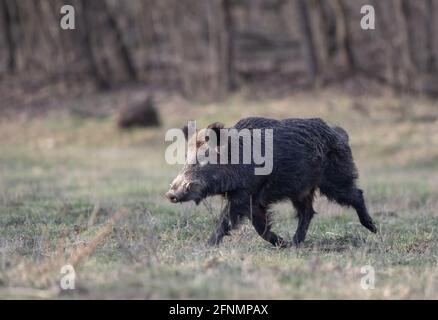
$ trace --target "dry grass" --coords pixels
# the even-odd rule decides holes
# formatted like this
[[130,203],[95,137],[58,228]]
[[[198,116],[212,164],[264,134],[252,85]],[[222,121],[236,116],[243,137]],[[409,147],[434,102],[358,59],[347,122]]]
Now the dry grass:
[[[9,297],[46,298],[55,298],[62,292],[57,281],[59,273],[62,267],[66,265],[70,265],[76,268],[93,254],[97,247],[102,244],[113,231],[115,223],[129,213],[126,209],[119,209],[108,221],[98,228],[95,234],[89,240],[68,246],[66,242],[65,234],[60,236],[55,250],[50,255],[38,262],[24,260],[6,272],[2,278],[2,282],[7,287],[4,291],[0,291],[0,296]],[[96,207],[90,217],[90,223],[95,218],[97,210]],[[93,227],[89,222],[88,227]]]

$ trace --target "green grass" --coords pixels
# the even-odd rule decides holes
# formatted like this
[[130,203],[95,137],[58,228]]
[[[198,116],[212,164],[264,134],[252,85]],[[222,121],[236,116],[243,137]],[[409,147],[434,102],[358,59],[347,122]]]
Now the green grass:
[[[374,298],[438,298],[438,276],[436,263],[438,255],[438,176],[436,160],[438,155],[437,125],[433,123],[419,124],[408,119],[396,120],[398,99],[378,98],[367,101],[371,116],[364,119],[352,109],[352,97],[325,92],[309,96],[300,94],[286,99],[251,102],[236,96],[223,103],[204,106],[177,106],[171,102],[163,103],[161,112],[165,121],[163,128],[120,132],[115,128],[113,119],[99,120],[82,120],[66,113],[52,114],[44,118],[4,123],[0,127],[0,298],[192,298],[197,299],[272,298],[276,299],[319,298],[367,299]],[[318,198],[315,208],[318,213],[312,223],[305,244],[299,249],[277,249],[264,242],[247,222],[215,249],[205,245],[222,202],[217,198],[210,200],[213,210],[192,204],[174,205],[166,201],[164,194],[179,168],[164,163],[164,133],[167,128],[182,125],[185,119],[196,119],[203,125],[220,119],[230,125],[244,115],[269,115],[274,117],[299,116],[320,116],[348,128],[361,175],[360,183],[364,190],[370,212],[377,222],[380,232],[376,235],[370,233],[360,225],[354,212]],[[75,266],[77,276],[76,291],[57,291],[61,275],[56,262],[46,270],[37,269],[59,253],[59,242],[63,241],[62,252],[68,263],[69,251],[83,244],[89,245],[108,220],[119,208],[127,208],[128,213],[113,226],[109,235]],[[274,229],[287,239],[292,237],[296,224],[291,205],[285,203],[275,206]],[[375,290],[361,289],[361,266],[372,265],[376,273]],[[422,113],[436,113],[437,108],[427,101],[418,101],[417,106]],[[89,223],[94,213],[95,221]]]

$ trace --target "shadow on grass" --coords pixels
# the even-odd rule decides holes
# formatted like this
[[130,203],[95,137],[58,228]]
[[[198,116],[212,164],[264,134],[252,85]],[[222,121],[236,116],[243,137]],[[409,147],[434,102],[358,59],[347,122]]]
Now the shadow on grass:
[[304,249],[307,251],[317,251],[325,253],[341,253],[357,248],[361,247],[366,244],[365,240],[360,235],[344,234],[346,235],[329,234],[319,238],[311,237],[306,241],[302,247]]

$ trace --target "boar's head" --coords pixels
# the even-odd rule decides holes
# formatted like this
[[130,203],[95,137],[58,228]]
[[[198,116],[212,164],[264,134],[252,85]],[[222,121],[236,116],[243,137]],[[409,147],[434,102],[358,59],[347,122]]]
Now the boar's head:
[[[197,204],[202,200],[208,196],[221,193],[220,189],[225,182],[225,176],[228,169],[226,165],[219,164],[220,160],[218,149],[220,134],[220,130],[224,128],[224,124],[216,122],[203,129],[189,137],[187,127],[183,128],[187,142],[187,151],[186,161],[181,171],[173,181],[170,186],[170,190],[166,193],[166,197],[174,203],[193,201]],[[216,157],[216,163],[207,160]]]

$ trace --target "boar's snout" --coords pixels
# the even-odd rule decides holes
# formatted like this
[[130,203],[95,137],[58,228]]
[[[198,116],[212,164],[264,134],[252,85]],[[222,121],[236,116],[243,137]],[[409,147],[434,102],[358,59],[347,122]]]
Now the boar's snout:
[[173,190],[168,191],[166,194],[165,194],[168,199],[173,203],[175,203],[179,202],[178,196],[176,194]]
[[199,180],[195,179],[190,175],[185,173],[182,173],[177,176],[171,184],[169,191],[165,195],[172,203],[176,203],[192,201],[192,200],[198,203],[204,198],[204,186]]

